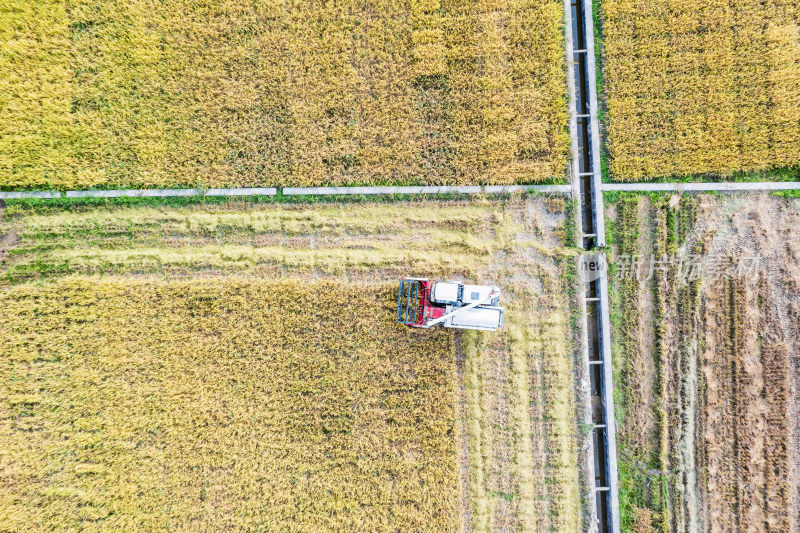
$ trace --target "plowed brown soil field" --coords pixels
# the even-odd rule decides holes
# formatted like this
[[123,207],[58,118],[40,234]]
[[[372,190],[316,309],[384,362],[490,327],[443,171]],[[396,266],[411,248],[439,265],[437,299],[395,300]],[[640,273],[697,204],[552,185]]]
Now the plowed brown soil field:
[[[800,364],[800,240],[795,235],[800,222],[800,201],[762,194],[733,196],[621,196],[609,210],[614,247],[612,311],[615,368],[620,392],[618,397],[621,500],[623,524],[637,531],[796,531],[799,525],[800,405]],[[639,261],[628,262],[630,253]]]

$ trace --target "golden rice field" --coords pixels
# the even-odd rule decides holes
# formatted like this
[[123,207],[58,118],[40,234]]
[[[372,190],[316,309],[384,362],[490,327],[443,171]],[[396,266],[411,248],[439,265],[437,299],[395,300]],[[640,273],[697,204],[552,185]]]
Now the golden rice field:
[[773,0],[766,2],[743,0],[680,1],[664,0],[605,0],[600,3],[603,39],[603,72],[607,117],[607,135],[610,176],[616,180],[644,180],[658,177],[703,174],[727,176],[738,171],[758,171],[800,165],[800,3],[796,0]]
[[9,0],[0,5],[0,188],[56,187],[63,188],[194,185],[203,187],[284,185],[526,183],[565,177],[568,146],[561,2],[554,0],[515,0],[507,3],[434,0],[315,3],[311,2],[168,0],[163,2],[106,0],[94,2],[55,0]]
[[331,283],[304,285],[292,281],[163,283],[85,281],[15,287],[4,295],[2,326],[2,417],[0,437],[3,443],[2,522],[13,529],[40,528],[254,530],[453,530],[457,521],[456,452],[452,437],[454,427],[452,337],[442,331],[423,336],[393,325],[394,287],[348,286]]
[[[0,522],[12,529],[45,530],[60,527],[100,530],[161,529],[329,531],[492,531],[511,528],[525,531],[578,530],[585,516],[585,487],[578,465],[581,440],[573,382],[576,359],[569,295],[575,283],[566,270],[576,252],[565,245],[565,198],[519,197],[502,200],[286,205],[233,201],[209,205],[58,208],[17,203],[0,212],[0,449]],[[395,279],[408,274],[501,284],[507,324],[496,333],[412,330],[395,324]]]

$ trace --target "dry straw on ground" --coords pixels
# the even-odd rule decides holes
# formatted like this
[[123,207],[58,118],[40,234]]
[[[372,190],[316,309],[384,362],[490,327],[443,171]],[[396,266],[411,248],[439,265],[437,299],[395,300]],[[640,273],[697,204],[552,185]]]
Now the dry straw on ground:
[[800,376],[792,355],[798,353],[800,268],[796,264],[800,246],[792,237],[800,220],[800,201],[793,199],[748,195],[736,198],[702,197],[626,197],[614,205],[614,246],[617,253],[693,258],[696,265],[701,257],[709,267],[760,255],[762,259],[754,275],[735,277],[705,273],[695,280],[680,273],[678,262],[660,263],[651,278],[615,280],[612,300],[615,377],[619,382],[619,456],[623,525],[638,531],[794,531],[798,528],[800,434],[797,383]]
[[13,234],[15,241],[8,257],[3,258],[0,283],[45,279],[71,274],[162,274],[177,278],[194,275],[253,274],[271,279],[285,276],[366,278],[379,269],[390,279],[411,272],[438,275],[455,272],[472,275],[489,263],[492,253],[505,246],[509,229],[499,205],[486,202],[426,202],[358,205],[282,206],[265,205],[250,207],[245,203],[231,202],[226,204],[168,209],[142,207],[65,212],[57,210],[28,215],[11,206],[6,224],[0,223],[0,232]]
[[433,184],[534,182],[565,176],[568,147],[562,29],[562,3],[556,0],[516,0],[507,3],[418,0],[408,3],[384,1],[327,3],[224,0],[218,3],[171,0],[165,2],[104,0],[96,3],[12,0],[0,6],[0,187],[323,185],[420,183]]
[[800,165],[800,3],[796,0],[753,2],[749,0],[695,0],[678,2],[671,0],[608,0],[600,3],[602,13],[604,86],[607,106],[610,174],[616,180],[642,180],[656,177],[708,173],[728,175],[736,171],[753,171]]

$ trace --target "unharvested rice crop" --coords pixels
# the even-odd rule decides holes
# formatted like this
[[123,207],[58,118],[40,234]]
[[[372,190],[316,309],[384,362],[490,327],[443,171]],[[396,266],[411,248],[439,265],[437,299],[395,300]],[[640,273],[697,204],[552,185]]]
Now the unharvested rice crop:
[[[618,390],[620,487],[623,524],[637,531],[691,532],[702,531],[796,531],[800,514],[800,428],[797,355],[800,336],[800,242],[793,236],[800,221],[800,201],[759,195],[733,197],[700,196],[624,197],[611,208],[615,256],[612,278],[613,357]],[[623,258],[630,253],[645,258],[640,277],[619,277],[631,267]],[[745,264],[739,275],[729,269]],[[761,257],[751,270],[751,257]]]
[[657,177],[708,174],[726,176],[738,171],[755,171],[800,165],[800,3],[796,0],[774,0],[762,3],[745,0],[676,1],[672,0],[606,0],[600,3],[602,16],[604,89],[607,108],[607,131],[611,178],[618,180],[643,180]]
[[562,30],[563,7],[558,0],[515,0],[509,3],[420,0],[404,3],[386,1],[317,3],[309,2],[168,0],[164,2],[106,0],[87,2],[9,0],[0,6],[0,188],[198,185],[203,187],[277,185],[525,183],[563,177],[566,172],[566,90]]
[[21,286],[6,292],[0,322],[1,381],[0,439],[2,443],[0,513],[4,528],[40,528],[254,530],[412,530],[451,531],[456,529],[458,500],[454,429],[452,336],[441,331],[422,336],[394,324],[394,286],[346,286],[330,283],[208,281],[167,283],[66,281],[47,286]]
[[[578,348],[572,342],[569,293],[576,289],[564,266],[573,264],[576,251],[565,246],[565,200],[557,197],[299,205],[228,202],[217,205],[57,208],[13,203],[0,215],[0,391],[0,447],[15,452],[0,459],[0,474],[11,481],[0,486],[0,520],[44,529],[59,522],[110,529],[131,525],[237,530],[253,524],[282,524],[291,530],[488,531],[509,528],[525,531],[575,531],[583,515],[573,372]],[[472,280],[502,286],[507,323],[497,333],[411,330],[394,323],[394,282],[401,274]]]

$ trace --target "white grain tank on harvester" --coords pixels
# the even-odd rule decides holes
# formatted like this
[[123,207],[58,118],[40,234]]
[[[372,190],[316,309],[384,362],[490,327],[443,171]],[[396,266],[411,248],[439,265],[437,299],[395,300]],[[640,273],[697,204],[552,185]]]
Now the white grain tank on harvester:
[[430,328],[440,324],[450,328],[486,330],[493,331],[502,326],[504,321],[504,308],[498,307],[500,290],[497,286],[469,285],[454,281],[438,281],[421,278],[401,278],[398,290],[397,322],[414,327]]

